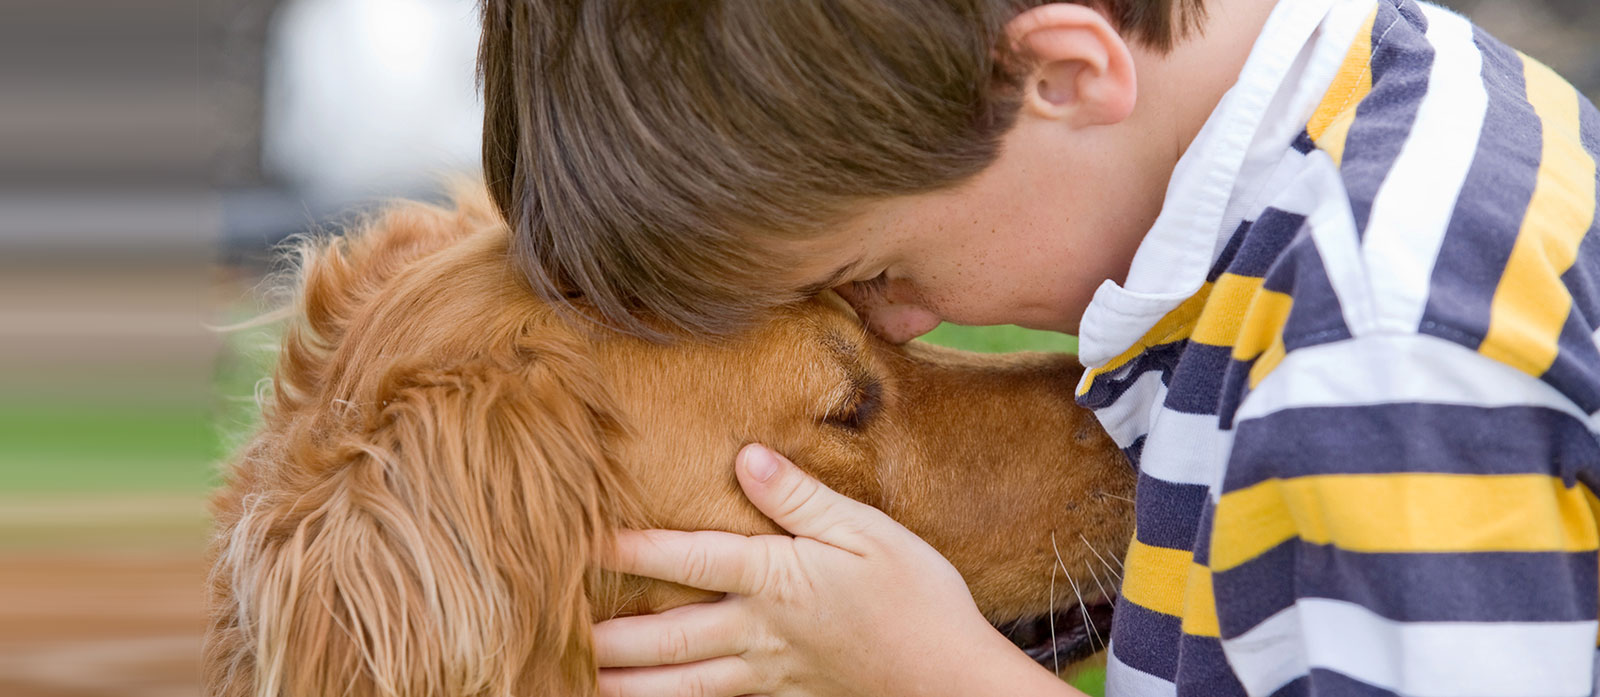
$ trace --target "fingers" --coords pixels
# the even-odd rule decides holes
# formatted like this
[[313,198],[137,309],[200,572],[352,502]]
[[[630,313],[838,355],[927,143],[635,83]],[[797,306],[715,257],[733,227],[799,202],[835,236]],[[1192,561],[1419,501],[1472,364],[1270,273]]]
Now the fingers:
[[689,532],[658,530],[637,531],[625,530],[618,532],[610,555],[603,561],[606,567],[619,572],[658,579],[715,592],[749,594],[755,591],[764,572],[767,556],[765,546],[747,537],[730,533],[711,531]]
[[603,668],[648,666],[680,664],[739,654],[744,651],[745,638],[737,604],[732,597],[719,602],[688,605],[654,615],[643,615],[610,620],[596,624],[593,631],[594,650],[598,665]]
[[885,524],[894,525],[887,516],[878,510],[833,491],[778,454],[761,445],[751,444],[741,450],[738,457],[738,477],[746,495],[754,505],[775,522],[794,535],[813,538],[832,545],[859,552],[860,531]]
[[765,692],[754,667],[741,658],[730,656],[681,665],[637,668],[610,668],[599,671],[597,694],[601,697],[731,697]]

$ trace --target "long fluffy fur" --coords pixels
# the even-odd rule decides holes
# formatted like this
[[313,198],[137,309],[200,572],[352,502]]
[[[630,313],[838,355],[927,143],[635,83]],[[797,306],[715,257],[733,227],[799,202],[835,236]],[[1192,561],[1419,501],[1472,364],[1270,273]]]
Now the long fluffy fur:
[[[480,191],[469,191],[452,210],[400,203],[350,236],[308,241],[298,249],[297,291],[262,428],[236,459],[213,507],[219,524],[213,544],[212,617],[205,658],[208,694],[231,696],[434,695],[573,695],[593,692],[587,587],[596,580],[588,560],[632,504],[628,483],[606,457],[603,441],[617,426],[609,398],[571,337],[558,322],[529,321],[540,312],[508,312],[504,280],[443,282],[452,272],[484,268],[481,255],[505,255],[505,237]],[[429,327],[448,327],[471,341],[427,334]]]

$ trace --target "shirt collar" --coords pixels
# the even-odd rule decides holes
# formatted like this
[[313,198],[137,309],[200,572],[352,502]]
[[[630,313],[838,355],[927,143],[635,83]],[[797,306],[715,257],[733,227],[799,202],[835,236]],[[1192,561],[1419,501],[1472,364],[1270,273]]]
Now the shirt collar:
[[[1106,279],[1097,290],[1080,323],[1079,361],[1092,369],[1132,347],[1158,320],[1202,288],[1220,236],[1233,231],[1223,229],[1230,199],[1239,182],[1241,168],[1259,135],[1282,133],[1281,124],[1264,124],[1276,96],[1300,72],[1295,63],[1318,34],[1318,28],[1336,5],[1358,4],[1370,7],[1372,0],[1285,0],[1273,8],[1235,83],[1225,94],[1173,170],[1160,215],[1137,249],[1124,285]],[[1293,132],[1281,144],[1286,149]]]

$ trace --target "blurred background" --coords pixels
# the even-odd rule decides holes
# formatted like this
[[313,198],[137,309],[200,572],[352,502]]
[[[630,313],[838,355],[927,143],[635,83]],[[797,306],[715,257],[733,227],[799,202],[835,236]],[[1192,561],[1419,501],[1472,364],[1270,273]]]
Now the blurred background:
[[[208,490],[218,482],[219,463],[250,427],[258,386],[271,362],[272,328],[220,333],[217,328],[252,317],[272,304],[262,285],[276,242],[291,234],[334,224],[385,196],[433,197],[441,174],[476,169],[480,107],[474,93],[475,7],[471,0],[10,0],[0,11],[0,298],[0,695],[17,697],[197,695]],[[1593,97],[1600,97],[1600,4],[1587,0],[1463,0],[1453,3],[1502,38],[1557,68]],[[1016,330],[943,327],[930,339],[979,350],[1073,349],[1072,338]]]

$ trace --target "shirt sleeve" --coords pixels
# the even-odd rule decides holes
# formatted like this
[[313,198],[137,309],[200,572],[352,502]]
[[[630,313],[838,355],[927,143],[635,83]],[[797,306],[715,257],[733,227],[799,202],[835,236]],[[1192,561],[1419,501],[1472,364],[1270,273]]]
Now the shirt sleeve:
[[1551,386],[1456,343],[1425,335],[1377,335],[1294,350],[1240,403],[1228,466],[1213,503],[1208,560],[1224,653],[1250,695],[1489,695],[1537,697],[1592,694],[1599,612],[1595,478],[1600,449],[1583,412]]

